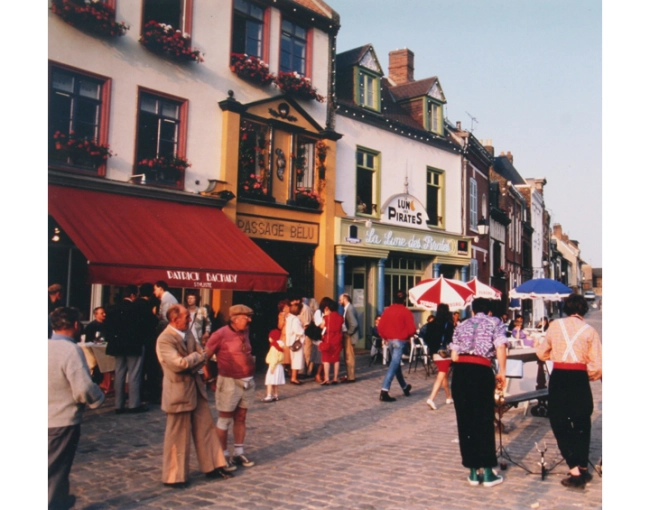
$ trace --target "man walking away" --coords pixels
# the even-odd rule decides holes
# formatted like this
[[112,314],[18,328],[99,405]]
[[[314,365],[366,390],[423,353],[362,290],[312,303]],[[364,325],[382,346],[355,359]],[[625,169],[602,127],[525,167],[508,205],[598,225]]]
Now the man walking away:
[[52,337],[48,342],[48,509],[66,510],[74,505],[75,497],[69,494],[69,475],[73,462],[80,436],[80,426],[84,409],[86,405],[93,409],[98,407],[103,403],[105,396],[98,386],[92,382],[84,354],[73,338],[78,335],[80,328],[80,314],[77,309],[61,307],[54,310],[50,316],[53,329]]
[[391,356],[391,361],[382,385],[379,401],[390,402],[397,400],[389,395],[390,386],[394,377],[396,377],[405,396],[409,396],[412,386],[405,381],[401,369],[402,357],[405,347],[411,336],[415,334],[416,328],[412,312],[406,308],[406,292],[398,289],[394,296],[394,304],[385,309],[378,325],[378,331],[381,337],[387,340]]

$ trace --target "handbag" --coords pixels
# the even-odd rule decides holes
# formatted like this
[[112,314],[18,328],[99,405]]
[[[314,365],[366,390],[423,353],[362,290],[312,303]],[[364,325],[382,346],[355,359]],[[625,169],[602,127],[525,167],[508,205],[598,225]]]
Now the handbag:
[[293,352],[296,352],[300,350],[302,347],[302,343],[298,340],[297,340],[290,346],[290,350]]
[[446,349],[441,349],[437,351],[437,353],[441,358],[445,358],[445,359],[450,357],[450,350]]

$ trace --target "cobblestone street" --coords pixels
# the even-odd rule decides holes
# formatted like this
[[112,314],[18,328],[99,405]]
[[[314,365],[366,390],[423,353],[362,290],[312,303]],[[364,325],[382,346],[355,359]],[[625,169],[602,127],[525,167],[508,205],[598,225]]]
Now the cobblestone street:
[[[466,480],[467,472],[461,464],[453,405],[445,405],[443,390],[436,399],[438,411],[431,411],[425,403],[434,380],[420,367],[408,374],[408,365],[404,366],[406,380],[414,386],[410,397],[404,397],[393,381],[394,403],[382,403],[377,398],[386,367],[368,364],[368,355],[357,355],[357,383],[323,387],[309,379],[303,386],[282,385],[279,402],[267,404],[259,402],[249,411],[245,452],[257,465],[248,469],[240,467],[231,480],[208,481],[199,470],[196,458],[192,453],[190,486],[182,491],[161,485],[162,447],[166,415],[155,405],[149,413],[134,415],[114,415],[111,398],[98,410],[85,412],[82,435],[71,475],[71,492],[77,496],[76,508],[176,508],[265,509],[340,508],[379,509],[402,508],[532,508],[602,508],[602,480],[597,473],[584,491],[570,491],[559,483],[568,470],[563,461],[544,479],[510,463],[503,484],[492,488],[470,487]],[[561,459],[547,419],[525,415],[522,405],[505,413],[503,442],[511,459],[538,474],[540,456],[534,443],[547,444],[546,461],[552,467]],[[590,461],[596,465],[602,456],[602,401],[601,382],[593,383],[594,407]],[[256,374],[258,402],[265,394],[264,374]],[[590,320],[600,332],[600,312],[591,313]],[[214,418],[217,413],[211,400]]]

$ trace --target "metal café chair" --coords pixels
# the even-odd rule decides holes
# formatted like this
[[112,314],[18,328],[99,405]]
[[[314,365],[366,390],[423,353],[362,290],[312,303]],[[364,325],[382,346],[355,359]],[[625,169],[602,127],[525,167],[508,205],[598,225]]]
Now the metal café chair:
[[421,362],[425,369],[427,378],[430,374],[431,359],[428,352],[428,347],[421,337],[416,334],[410,338],[411,349],[409,356],[409,368],[408,373],[410,373],[412,365],[414,372],[417,370],[418,361]]

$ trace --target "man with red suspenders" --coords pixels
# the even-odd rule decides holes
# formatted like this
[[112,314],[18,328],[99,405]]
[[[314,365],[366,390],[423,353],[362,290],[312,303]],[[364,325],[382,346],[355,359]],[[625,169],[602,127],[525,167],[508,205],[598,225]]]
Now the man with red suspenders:
[[549,413],[550,423],[560,450],[570,469],[569,476],[560,482],[566,487],[582,490],[593,477],[588,471],[588,460],[591,430],[591,415],[593,411],[593,398],[589,382],[602,379],[602,352],[601,339],[594,328],[585,323],[584,318],[589,308],[584,296],[572,294],[566,298],[564,307],[567,317],[555,320],[550,323],[546,336],[537,349],[537,355],[541,361],[550,360],[554,363],[549,382]]

